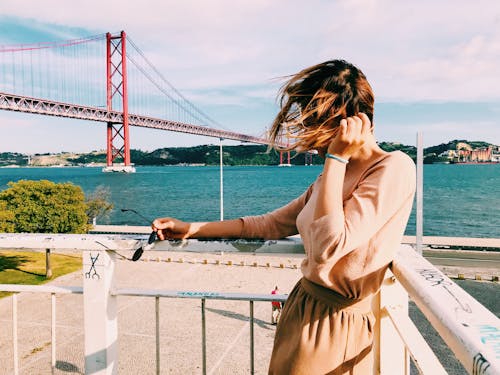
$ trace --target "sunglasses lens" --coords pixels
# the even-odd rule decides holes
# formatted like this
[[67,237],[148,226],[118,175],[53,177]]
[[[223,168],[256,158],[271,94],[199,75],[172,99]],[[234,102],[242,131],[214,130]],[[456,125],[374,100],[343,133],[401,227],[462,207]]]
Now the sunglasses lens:
[[153,244],[151,243],[155,242],[157,234],[154,230],[150,235],[148,239],[148,244]]
[[142,247],[138,248],[134,253],[132,259],[134,261],[136,261],[140,259],[143,253],[143,251]]

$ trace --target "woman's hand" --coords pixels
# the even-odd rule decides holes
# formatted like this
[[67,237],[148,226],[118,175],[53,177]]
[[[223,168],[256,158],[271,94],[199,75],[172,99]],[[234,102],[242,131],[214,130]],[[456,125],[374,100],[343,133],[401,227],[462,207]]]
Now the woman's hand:
[[353,155],[360,149],[371,135],[371,123],[367,115],[363,113],[360,113],[356,116],[349,117],[340,121],[339,130],[337,134],[333,139],[328,148],[327,152],[338,156],[348,160]]
[[157,234],[160,240],[171,239],[183,239],[187,238],[191,235],[190,231],[191,225],[190,223],[184,222],[174,218],[166,217],[164,218],[158,218],[153,221],[152,225],[152,229],[157,232]]

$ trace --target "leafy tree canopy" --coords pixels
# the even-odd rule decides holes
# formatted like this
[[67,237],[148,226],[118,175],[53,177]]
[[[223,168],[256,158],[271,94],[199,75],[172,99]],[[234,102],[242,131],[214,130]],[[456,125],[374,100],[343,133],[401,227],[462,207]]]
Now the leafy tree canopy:
[[85,202],[85,197],[81,188],[71,183],[56,183],[46,180],[35,181],[21,180],[17,182],[9,182],[9,188],[0,192],[0,230],[8,232],[55,233],[85,233],[88,229],[86,209],[89,208]]

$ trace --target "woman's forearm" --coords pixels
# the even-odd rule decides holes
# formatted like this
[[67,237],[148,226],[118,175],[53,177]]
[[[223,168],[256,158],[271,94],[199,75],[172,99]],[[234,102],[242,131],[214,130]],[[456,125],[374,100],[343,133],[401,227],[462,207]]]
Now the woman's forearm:
[[243,221],[240,219],[231,220],[208,222],[196,222],[190,223],[189,236],[191,238],[237,238],[241,237],[243,226]]
[[343,205],[343,188],[346,165],[335,160],[328,158],[325,161],[324,168],[319,187],[318,197],[314,214],[314,220],[318,219],[326,215],[333,214],[342,215],[342,221],[344,216]]

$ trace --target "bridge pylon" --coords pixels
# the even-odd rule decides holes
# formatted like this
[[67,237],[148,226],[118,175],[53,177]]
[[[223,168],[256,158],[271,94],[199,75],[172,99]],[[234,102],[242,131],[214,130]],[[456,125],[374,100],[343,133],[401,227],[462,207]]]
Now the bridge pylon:
[[[107,122],[107,166],[102,170],[105,172],[126,172],[130,173],[135,171],[130,158],[129,122],[128,109],[128,96],[126,54],[126,33],[123,31],[116,35],[106,34],[106,69],[107,111],[115,111],[119,108],[113,108],[114,104],[118,107],[121,104],[120,112],[122,112],[122,123],[112,122]],[[121,158],[122,162],[117,161]]]
[[[292,166],[290,160],[290,151],[289,149],[285,151],[281,150],[280,151],[280,162],[279,167],[290,167]],[[289,136],[287,133],[286,137],[287,139],[286,146],[288,149],[290,145],[290,141]],[[284,163],[284,154],[286,154],[287,158],[286,163]]]

